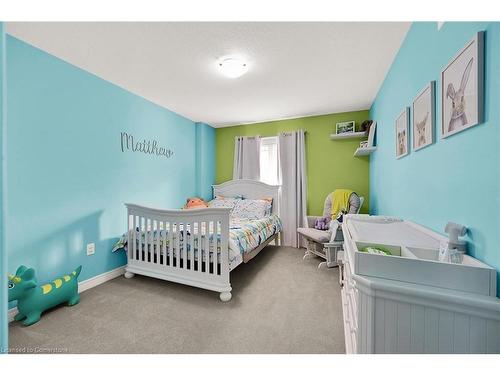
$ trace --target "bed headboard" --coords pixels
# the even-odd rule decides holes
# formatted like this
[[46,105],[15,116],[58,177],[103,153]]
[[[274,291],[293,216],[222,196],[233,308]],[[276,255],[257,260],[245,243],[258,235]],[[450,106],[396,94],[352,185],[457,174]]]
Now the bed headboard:
[[247,199],[259,199],[273,197],[273,203],[272,212],[278,214],[279,214],[279,197],[280,185],[269,185],[259,181],[240,179],[238,180],[231,180],[218,185],[213,185],[213,189],[214,197],[218,195],[223,196],[228,196],[230,197],[240,195]]

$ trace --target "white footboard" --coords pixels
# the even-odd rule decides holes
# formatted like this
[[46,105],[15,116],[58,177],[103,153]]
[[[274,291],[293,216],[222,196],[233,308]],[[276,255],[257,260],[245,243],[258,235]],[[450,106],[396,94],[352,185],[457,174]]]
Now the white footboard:
[[219,292],[221,301],[229,301],[231,297],[231,288],[229,276],[229,257],[228,250],[229,228],[229,215],[230,209],[220,208],[212,208],[185,210],[163,210],[145,207],[133,204],[126,204],[127,210],[127,254],[128,262],[125,276],[130,279],[135,273]]

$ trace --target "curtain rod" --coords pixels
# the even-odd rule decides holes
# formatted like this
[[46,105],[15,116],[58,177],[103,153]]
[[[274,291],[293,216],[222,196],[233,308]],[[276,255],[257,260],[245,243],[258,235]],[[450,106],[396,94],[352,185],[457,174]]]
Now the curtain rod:
[[[268,136],[255,135],[251,136],[235,136],[235,138],[247,137],[247,138],[251,139],[260,138],[264,138],[275,137],[279,135],[279,134],[290,135],[292,134],[292,131],[283,131],[285,132],[281,132],[273,136],[274,135]],[[307,134],[307,131],[304,130],[304,134]]]

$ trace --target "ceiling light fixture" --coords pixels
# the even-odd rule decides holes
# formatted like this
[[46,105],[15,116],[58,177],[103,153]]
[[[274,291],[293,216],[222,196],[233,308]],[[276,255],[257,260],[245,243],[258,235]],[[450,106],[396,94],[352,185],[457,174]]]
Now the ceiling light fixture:
[[245,74],[248,70],[248,64],[244,61],[238,58],[232,57],[226,58],[221,59],[218,63],[218,67],[221,73],[225,76],[229,78],[237,78]]

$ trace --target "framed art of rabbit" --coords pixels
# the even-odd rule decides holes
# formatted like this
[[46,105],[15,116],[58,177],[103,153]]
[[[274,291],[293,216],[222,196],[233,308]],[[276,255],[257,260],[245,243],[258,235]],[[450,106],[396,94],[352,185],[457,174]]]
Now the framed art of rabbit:
[[451,61],[444,69],[441,74],[441,101],[442,105],[441,122],[441,135],[443,138],[461,131],[476,125],[483,121],[483,108],[484,64],[483,60],[484,52],[484,32],[479,32]]

